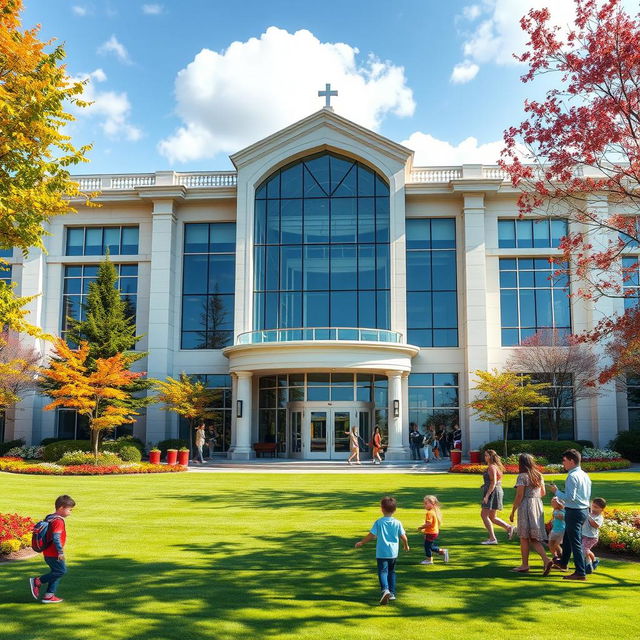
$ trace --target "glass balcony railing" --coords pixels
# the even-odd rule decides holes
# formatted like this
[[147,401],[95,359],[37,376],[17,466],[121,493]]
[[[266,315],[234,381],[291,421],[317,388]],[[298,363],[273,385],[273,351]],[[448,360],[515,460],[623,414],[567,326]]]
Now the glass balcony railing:
[[277,343],[297,341],[359,341],[389,343],[403,343],[402,334],[398,332],[384,329],[360,328],[326,327],[314,328],[295,328],[273,329],[246,332],[239,335],[236,342],[237,345],[269,343]]

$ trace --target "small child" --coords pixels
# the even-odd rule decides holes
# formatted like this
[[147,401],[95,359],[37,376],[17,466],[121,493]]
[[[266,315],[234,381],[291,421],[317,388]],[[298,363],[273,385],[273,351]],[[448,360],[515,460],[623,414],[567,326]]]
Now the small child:
[[552,524],[548,539],[548,545],[550,550],[554,557],[553,561],[557,563],[561,557],[562,553],[562,548],[561,543],[563,539],[565,531],[565,511],[564,502],[556,496],[551,501],[551,506],[553,507]]
[[393,516],[397,508],[397,502],[395,498],[390,496],[386,496],[381,500],[380,505],[383,516],[374,522],[369,533],[355,544],[356,549],[376,538],[376,555],[379,581],[381,591],[380,604],[385,605],[391,600],[396,600],[396,580],[395,567],[399,551],[399,543],[401,539],[405,552],[410,550],[407,537],[402,523]]
[[424,539],[425,559],[419,564],[424,565],[433,564],[432,554],[434,551],[443,556],[444,563],[449,562],[449,550],[439,548],[436,541],[439,535],[440,527],[442,523],[442,517],[440,508],[440,504],[436,496],[430,495],[426,495],[423,502],[425,509],[425,524],[417,528],[424,534]]
[[66,541],[66,529],[64,519],[70,515],[76,503],[69,495],[61,495],[55,501],[55,513],[49,515],[45,518],[50,521],[48,532],[51,538],[51,542],[43,551],[44,560],[50,568],[50,572],[39,577],[33,577],[29,579],[32,596],[37,600],[39,596],[42,585],[47,583],[47,589],[41,601],[46,604],[64,602],[55,595],[58,584],[67,571],[65,562],[64,549]]
[[601,498],[594,498],[591,503],[590,511],[588,516],[582,527],[582,547],[585,560],[586,573],[589,574],[596,570],[600,561],[596,558],[591,549],[597,544],[599,536],[599,529],[602,525],[604,521],[604,516],[603,512],[607,504],[605,499]]

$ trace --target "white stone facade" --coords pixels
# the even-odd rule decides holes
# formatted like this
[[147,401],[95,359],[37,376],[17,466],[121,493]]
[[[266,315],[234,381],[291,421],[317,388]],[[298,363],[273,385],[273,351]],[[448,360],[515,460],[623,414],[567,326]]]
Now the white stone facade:
[[[19,295],[42,294],[30,304],[31,320],[53,335],[61,333],[63,268],[67,265],[100,263],[101,256],[65,256],[65,228],[69,225],[139,225],[139,255],[119,256],[113,262],[138,264],[137,331],[144,335],[139,347],[150,354],[142,365],[154,379],[187,374],[231,374],[233,379],[231,457],[251,458],[253,443],[259,440],[257,415],[259,375],[300,371],[348,371],[381,374],[388,378],[388,458],[402,458],[408,456],[408,373],[458,373],[460,418],[465,450],[501,436],[501,427],[478,421],[468,410],[474,370],[503,366],[512,350],[501,346],[500,290],[498,261],[502,257],[541,257],[556,254],[558,249],[498,249],[498,218],[517,217],[517,194],[497,167],[475,166],[413,168],[411,151],[331,112],[327,108],[231,156],[238,171],[183,174],[171,172],[122,176],[84,176],[79,179],[84,191],[100,191],[97,209],[77,204],[78,214],[54,218],[45,241],[47,253],[33,252],[26,258],[16,255],[10,260]],[[326,149],[357,160],[383,176],[390,186],[390,329],[404,336],[394,344],[368,340],[305,340],[273,344],[239,344],[238,336],[253,331],[253,225],[256,187],[272,172],[297,159]],[[236,222],[234,345],[223,349],[181,350],[180,341],[184,224],[199,222]],[[406,343],[407,327],[405,222],[408,218],[456,218],[458,347],[419,348]],[[597,399],[578,402],[575,408],[575,436],[605,446],[618,431],[627,428],[626,400],[609,385]],[[5,440],[22,437],[29,443],[56,435],[56,412],[41,412],[45,400],[37,396],[27,398],[9,414],[5,428]],[[178,435],[178,422],[174,416],[153,405],[135,425],[134,434],[149,443]],[[573,332],[593,327],[599,318],[616,310],[613,300],[593,307],[578,299],[571,300]],[[43,353],[47,346],[41,342],[36,345]]]

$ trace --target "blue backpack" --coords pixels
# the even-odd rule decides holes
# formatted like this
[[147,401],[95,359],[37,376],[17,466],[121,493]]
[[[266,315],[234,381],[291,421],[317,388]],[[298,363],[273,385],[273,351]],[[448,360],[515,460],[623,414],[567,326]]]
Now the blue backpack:
[[53,537],[50,528],[50,523],[55,519],[61,517],[53,513],[35,524],[32,533],[32,539],[31,546],[34,551],[41,553],[51,544]]

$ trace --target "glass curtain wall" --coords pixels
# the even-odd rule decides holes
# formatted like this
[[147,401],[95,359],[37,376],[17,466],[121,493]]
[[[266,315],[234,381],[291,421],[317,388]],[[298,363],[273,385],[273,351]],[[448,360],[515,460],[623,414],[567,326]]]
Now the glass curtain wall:
[[423,434],[433,425],[437,429],[443,427],[451,427],[459,423],[459,399],[458,374],[452,373],[428,374],[415,373],[409,375],[408,383],[409,389],[409,423],[416,423]]
[[389,188],[383,179],[363,164],[333,153],[323,153],[300,160],[277,171],[257,188],[255,203],[254,329],[313,327],[356,327],[389,329],[390,323]]
[[627,400],[628,408],[629,430],[634,431],[640,431],[640,377],[633,377],[629,376],[627,380]]

